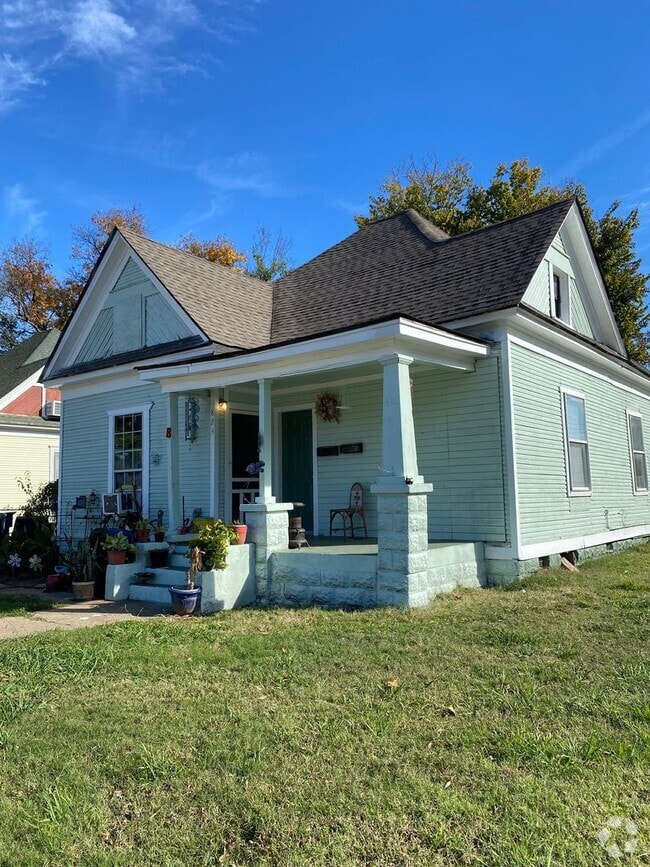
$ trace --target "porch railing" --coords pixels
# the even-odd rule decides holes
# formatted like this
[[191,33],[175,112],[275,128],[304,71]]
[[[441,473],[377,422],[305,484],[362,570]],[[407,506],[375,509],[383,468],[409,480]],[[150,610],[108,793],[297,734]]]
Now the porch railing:
[[253,503],[255,498],[259,496],[259,479],[256,477],[233,477],[231,487],[232,517],[234,521],[240,519],[241,513],[241,506],[246,503]]

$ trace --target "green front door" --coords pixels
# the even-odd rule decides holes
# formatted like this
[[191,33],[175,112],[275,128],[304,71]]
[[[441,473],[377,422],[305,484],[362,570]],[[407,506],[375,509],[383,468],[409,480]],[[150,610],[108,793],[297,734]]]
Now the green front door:
[[282,501],[287,502],[301,502],[306,504],[295,512],[303,517],[303,525],[308,533],[313,533],[314,528],[313,513],[313,460],[312,409],[282,412]]

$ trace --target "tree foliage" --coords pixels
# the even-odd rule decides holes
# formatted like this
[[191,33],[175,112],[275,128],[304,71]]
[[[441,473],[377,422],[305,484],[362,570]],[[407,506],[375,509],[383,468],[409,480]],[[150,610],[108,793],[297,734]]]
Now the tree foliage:
[[211,240],[203,241],[198,240],[190,233],[183,236],[177,244],[178,248],[203,259],[229,267],[233,267],[247,260],[245,254],[237,250],[231,240],[223,235],[218,235]]
[[498,165],[489,184],[483,187],[472,179],[469,162],[453,162],[443,168],[431,157],[419,164],[412,161],[393,171],[381,182],[377,195],[370,196],[368,214],[354,216],[360,228],[375,220],[394,215],[412,207],[451,236],[515,217],[572,196],[579,201],[603,275],[612,307],[630,358],[645,364],[650,360],[650,349],[646,332],[650,319],[645,302],[648,278],[640,270],[641,262],[634,253],[634,233],[639,224],[638,210],[632,210],[626,217],[617,213],[621,203],[615,201],[599,219],[590,207],[584,187],[573,179],[558,185],[543,183],[543,170],[524,159]]
[[76,265],[72,273],[75,280],[83,284],[90,274],[104,246],[114,227],[129,230],[143,236],[147,236],[148,228],[146,217],[135,204],[125,208],[114,207],[104,211],[99,211],[92,214],[88,223],[73,227],[72,232],[73,241],[72,245],[71,256]]
[[263,281],[269,282],[285,275],[290,269],[289,257],[291,245],[287,238],[280,232],[274,239],[267,228],[259,226],[253,241],[251,252],[252,261],[247,269],[248,274]]

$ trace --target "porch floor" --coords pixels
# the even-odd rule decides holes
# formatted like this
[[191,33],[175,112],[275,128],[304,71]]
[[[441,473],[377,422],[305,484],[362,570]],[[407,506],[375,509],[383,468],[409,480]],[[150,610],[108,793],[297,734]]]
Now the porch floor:
[[[345,539],[341,537],[318,536],[314,537],[307,536],[309,547],[304,547],[300,549],[290,549],[290,553],[308,553],[336,555],[340,554],[347,555],[355,554],[362,555],[378,555],[378,541],[376,537]],[[474,544],[470,542],[438,541],[429,541],[428,546],[429,551]]]

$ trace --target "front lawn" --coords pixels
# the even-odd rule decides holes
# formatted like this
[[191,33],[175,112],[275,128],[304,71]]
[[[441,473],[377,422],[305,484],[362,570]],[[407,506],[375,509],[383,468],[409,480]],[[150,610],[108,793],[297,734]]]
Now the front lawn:
[[40,611],[52,609],[56,607],[56,603],[42,595],[30,595],[17,593],[8,595],[0,594],[0,617],[11,616],[26,616],[36,611]]
[[[617,864],[601,847],[596,836],[611,816],[630,818],[639,827],[636,853],[617,863],[646,864],[650,847],[650,685],[649,548],[586,564],[577,575],[554,571],[509,590],[456,592],[417,612],[242,611],[188,621],[158,618],[70,632],[58,631],[0,643],[0,864],[5,865],[350,865],[490,865],[496,867]],[[626,831],[617,829],[609,841],[624,844]]]

